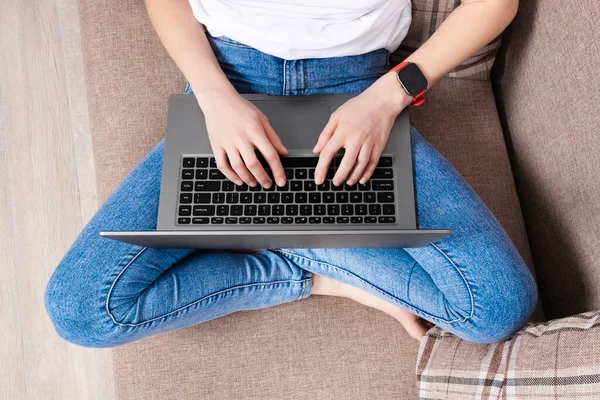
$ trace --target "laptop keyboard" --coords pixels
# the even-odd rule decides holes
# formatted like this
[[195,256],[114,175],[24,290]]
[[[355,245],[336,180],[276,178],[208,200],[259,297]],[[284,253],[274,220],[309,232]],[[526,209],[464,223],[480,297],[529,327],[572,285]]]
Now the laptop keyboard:
[[[341,156],[335,157],[328,171],[325,182],[321,185],[316,185],[314,181],[314,173],[319,156],[285,157],[281,159],[286,175],[286,184],[283,188],[275,185],[268,189],[259,186],[250,187],[246,184],[239,186],[231,182],[217,169],[214,157],[191,155],[183,155],[181,164],[176,223],[181,226],[196,225],[251,224],[258,225],[285,225],[289,224],[306,225],[348,224],[396,224],[396,212],[392,160],[392,156],[382,156],[370,180],[364,185],[357,184],[350,186],[346,184],[336,186],[331,182],[335,169],[341,161]],[[273,178],[267,164],[261,160],[267,172]]]

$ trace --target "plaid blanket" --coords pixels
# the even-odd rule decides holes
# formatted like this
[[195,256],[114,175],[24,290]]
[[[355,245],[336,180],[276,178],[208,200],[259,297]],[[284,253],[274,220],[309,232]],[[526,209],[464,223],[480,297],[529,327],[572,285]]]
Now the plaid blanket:
[[[436,30],[453,10],[460,5],[461,0],[412,0],[412,23],[406,37],[398,49],[391,55],[390,59],[393,65],[397,64],[405,59],[430,38]],[[447,75],[451,77],[457,78],[481,80],[485,80],[489,79],[490,72],[501,44],[501,37],[499,36],[494,40]]]
[[487,345],[481,345],[465,341],[436,327],[429,331],[421,343],[417,367],[417,380],[421,399],[600,399],[600,310],[542,323],[533,323],[526,326],[509,341]]

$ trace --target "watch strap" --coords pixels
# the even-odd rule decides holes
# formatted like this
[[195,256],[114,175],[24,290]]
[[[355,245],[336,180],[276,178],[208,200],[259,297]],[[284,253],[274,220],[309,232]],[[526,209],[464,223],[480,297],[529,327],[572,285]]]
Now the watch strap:
[[[421,91],[415,95],[414,94],[413,99],[411,103],[414,106],[418,106],[422,105],[425,101],[425,99],[423,96],[427,90],[427,88],[426,88]],[[404,61],[392,68],[390,71],[398,72],[410,64],[409,62]]]

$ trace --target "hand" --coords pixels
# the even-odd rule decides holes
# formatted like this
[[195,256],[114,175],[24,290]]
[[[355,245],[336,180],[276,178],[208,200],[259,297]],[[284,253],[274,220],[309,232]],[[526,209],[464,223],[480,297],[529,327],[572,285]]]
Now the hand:
[[397,116],[412,100],[404,91],[398,82],[394,73],[388,73],[379,79],[363,93],[351,99],[335,111],[319,137],[313,152],[320,155],[315,172],[315,181],[318,185],[323,183],[329,166],[334,156],[341,148],[345,148],[345,153],[333,179],[333,184],[339,187],[345,180],[350,186],[358,182],[365,184],[374,172],[381,154],[387,142],[392,127]]
[[286,184],[285,174],[279,156],[288,154],[287,150],[263,113],[236,92],[230,92],[211,95],[209,101],[204,100],[201,105],[205,118],[209,138],[218,168],[227,178],[239,186],[244,182],[251,186],[255,186],[259,183],[266,188],[271,188],[271,180],[255,154],[256,148],[267,162],[272,171],[274,179],[279,187]]

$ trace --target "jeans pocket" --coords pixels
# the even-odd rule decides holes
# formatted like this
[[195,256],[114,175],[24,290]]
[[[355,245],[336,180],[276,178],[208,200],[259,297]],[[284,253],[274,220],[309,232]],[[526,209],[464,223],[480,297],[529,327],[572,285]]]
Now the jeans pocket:
[[211,40],[221,42],[226,44],[229,45],[242,48],[251,48],[253,47],[249,46],[225,36],[213,36],[207,33],[207,37]]

